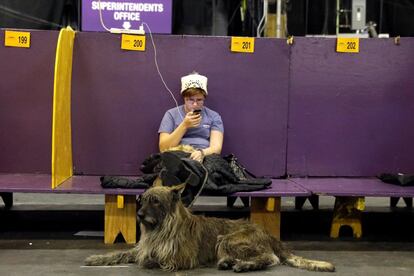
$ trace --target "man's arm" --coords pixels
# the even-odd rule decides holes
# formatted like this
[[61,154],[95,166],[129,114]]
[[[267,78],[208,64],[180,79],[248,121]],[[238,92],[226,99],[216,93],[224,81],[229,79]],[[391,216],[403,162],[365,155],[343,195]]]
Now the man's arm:
[[204,155],[216,154],[220,154],[222,149],[223,141],[223,133],[217,130],[212,130],[210,136],[210,145],[208,148],[204,149],[203,148]]
[[181,124],[171,133],[166,133],[164,132],[160,133],[159,138],[159,148],[160,152],[162,152],[172,147],[178,146],[180,142],[187,130],[183,124]]
[[220,154],[222,149],[223,142],[223,138],[224,136],[222,132],[217,130],[212,130],[210,134],[210,146],[207,148],[202,150],[202,151],[198,150],[192,153],[190,157],[192,159],[202,162],[204,156],[212,154]]

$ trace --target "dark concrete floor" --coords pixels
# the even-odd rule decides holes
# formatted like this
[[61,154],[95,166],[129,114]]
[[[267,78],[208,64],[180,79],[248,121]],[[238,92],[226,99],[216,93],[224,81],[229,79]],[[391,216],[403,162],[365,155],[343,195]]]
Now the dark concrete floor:
[[[179,275],[232,275],[232,272],[219,271],[214,268],[202,268],[194,270],[171,273],[155,270],[142,270],[132,265],[113,267],[83,267],[83,259],[92,254],[101,254],[117,250],[124,250],[131,247],[120,241],[113,245],[104,245],[102,236],[103,224],[103,199],[98,196],[55,196],[16,194],[14,209],[5,211],[0,200],[0,275]],[[282,203],[282,240],[298,255],[310,258],[330,261],[336,265],[337,270],[334,274],[310,272],[284,266],[273,267],[265,271],[243,274],[250,275],[386,275],[398,276],[403,275],[414,275],[414,211],[401,206],[396,209],[388,209],[388,199],[367,199],[367,209],[363,217],[363,238],[359,240],[352,239],[350,231],[345,230],[341,232],[341,239],[333,240],[328,237],[333,203],[332,198],[321,198],[321,210],[313,211],[307,205],[303,211],[295,211],[293,207],[293,199],[284,199]],[[235,209],[230,213],[223,208],[224,202],[220,199],[200,199],[200,204],[194,208],[197,213],[229,217],[245,217],[248,210],[241,208]]]

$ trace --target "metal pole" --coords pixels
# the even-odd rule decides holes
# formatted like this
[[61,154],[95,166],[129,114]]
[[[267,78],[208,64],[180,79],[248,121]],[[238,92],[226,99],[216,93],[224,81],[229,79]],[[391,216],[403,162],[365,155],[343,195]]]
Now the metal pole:
[[382,33],[382,29],[383,15],[383,0],[381,0],[380,3],[380,10],[379,25],[379,33]]
[[340,8],[340,0],[337,0],[336,3],[336,35],[340,34],[339,33],[339,24],[340,10],[339,12]]
[[309,0],[306,0],[305,15],[305,37],[308,33],[308,20],[309,4]]
[[277,18],[276,27],[276,36],[277,38],[281,38],[281,12],[282,0],[277,0],[277,13],[276,20]]
[[267,23],[268,4],[268,0],[264,0],[263,3],[263,15],[257,27],[257,31],[256,36],[259,37],[261,36],[261,33],[264,29]]

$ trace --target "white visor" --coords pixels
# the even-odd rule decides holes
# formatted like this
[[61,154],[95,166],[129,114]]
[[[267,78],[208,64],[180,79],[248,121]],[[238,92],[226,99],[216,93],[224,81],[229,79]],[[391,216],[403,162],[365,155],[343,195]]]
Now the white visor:
[[181,78],[181,94],[186,90],[190,88],[197,88],[201,89],[205,91],[206,95],[208,94],[207,89],[207,77],[204,76],[197,73],[192,73],[188,75]]

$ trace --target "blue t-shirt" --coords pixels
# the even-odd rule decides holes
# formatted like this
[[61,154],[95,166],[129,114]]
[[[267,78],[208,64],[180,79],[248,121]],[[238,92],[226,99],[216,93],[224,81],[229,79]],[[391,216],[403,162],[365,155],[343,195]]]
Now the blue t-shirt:
[[[216,112],[206,107],[203,107],[201,112],[202,120],[199,126],[194,128],[189,128],[181,140],[180,144],[190,145],[198,149],[204,149],[209,147],[210,141],[210,136],[211,130],[215,130],[219,131],[223,133],[224,129],[223,123],[220,115]],[[171,109],[166,112],[162,120],[159,128],[158,133],[172,133],[179,125],[183,120],[186,114],[184,110],[184,106],[182,105],[177,108],[177,107]]]

